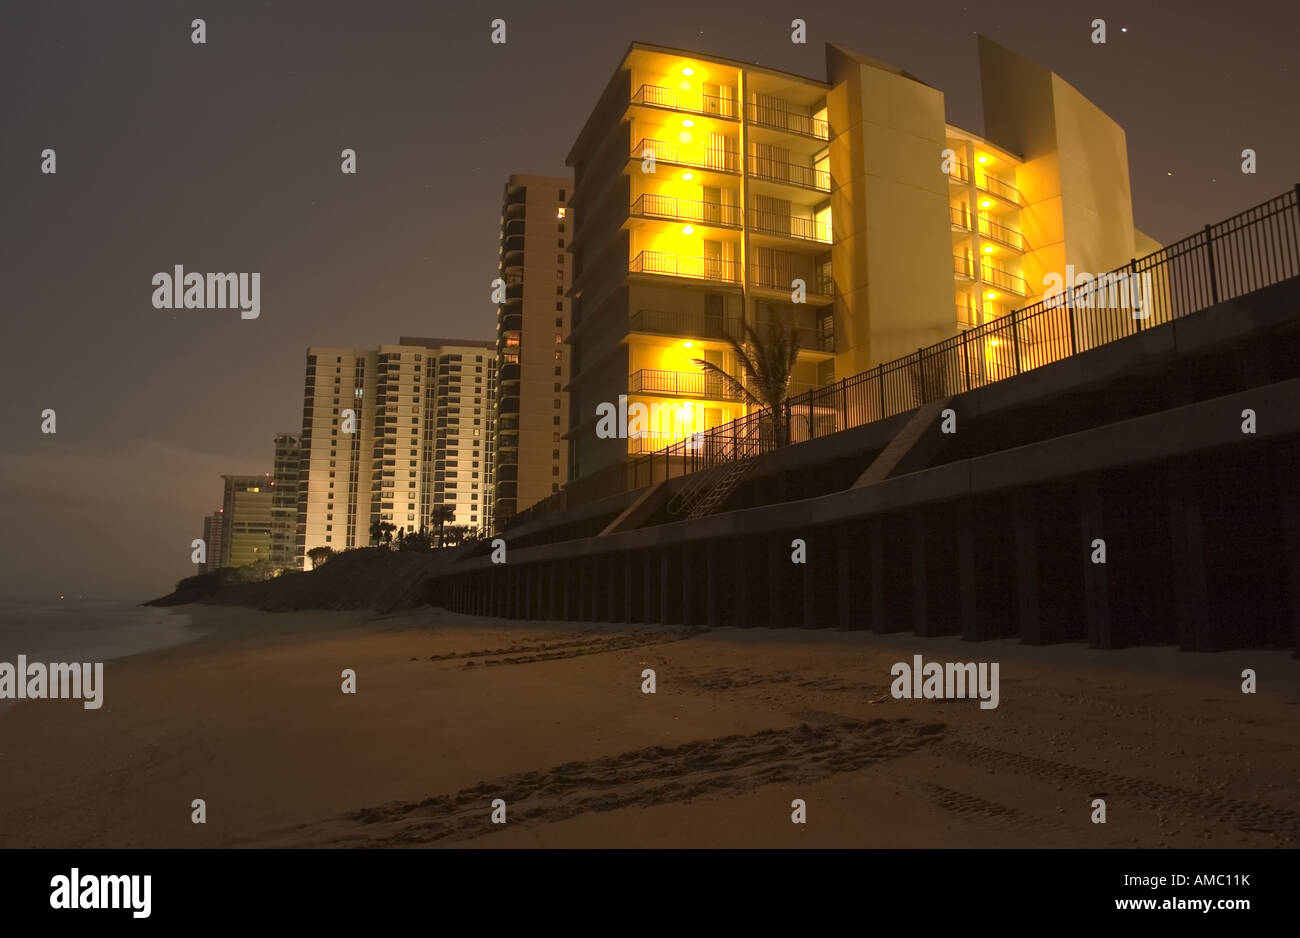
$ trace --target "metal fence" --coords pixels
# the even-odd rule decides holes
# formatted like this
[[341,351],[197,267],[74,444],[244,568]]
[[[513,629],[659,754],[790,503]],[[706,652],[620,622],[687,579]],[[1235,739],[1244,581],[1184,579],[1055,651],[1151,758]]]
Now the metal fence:
[[[1300,186],[1100,276],[1079,275],[1077,283],[1024,308],[867,371],[791,397],[785,404],[793,444],[908,412],[931,400],[971,390],[1087,351],[1300,275]],[[658,451],[642,455],[570,483],[563,492],[515,517],[515,523],[663,480],[692,473],[775,444],[770,417],[756,411]]]

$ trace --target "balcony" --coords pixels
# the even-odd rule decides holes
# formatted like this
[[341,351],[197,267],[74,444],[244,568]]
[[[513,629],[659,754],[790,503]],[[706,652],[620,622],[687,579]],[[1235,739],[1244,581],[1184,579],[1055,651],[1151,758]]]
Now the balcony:
[[717,258],[693,257],[650,251],[642,251],[629,262],[629,272],[696,279],[735,284],[739,283],[738,263]]
[[1020,232],[1000,224],[985,216],[981,216],[979,220],[979,233],[985,238],[1018,251],[1024,251],[1024,241]]
[[1026,284],[1022,277],[985,263],[982,267],[981,272],[982,278],[985,282],[1021,296],[1027,296]]
[[630,211],[631,215],[646,218],[683,222],[693,222],[705,225],[736,228],[741,227],[741,213],[739,205],[681,199],[654,194],[645,194],[635,199]]
[[949,174],[950,181],[959,184],[969,184],[970,180],[969,165],[959,162],[954,162],[952,170]]
[[959,276],[972,280],[975,278],[974,271],[974,266],[972,260],[965,256],[961,255],[954,255],[953,259],[954,263],[954,273]]
[[797,164],[750,155],[748,163],[750,177],[790,185],[821,192],[829,192],[831,187],[830,173],[825,170],[820,170],[810,165]]
[[723,173],[739,174],[741,170],[741,162],[738,150],[709,148],[702,145],[694,146],[681,146],[677,144],[647,138],[642,140],[631,150],[630,159],[645,160],[647,153],[652,154],[656,162]]
[[733,120],[738,119],[738,107],[734,97],[725,97],[678,90],[656,85],[644,84],[631,97],[631,104]]
[[716,375],[702,372],[678,372],[653,369],[641,369],[629,375],[627,392],[674,397],[691,397],[709,400],[739,400],[740,396]]
[[702,312],[668,311],[641,309],[631,313],[629,317],[629,331],[704,339],[725,339],[733,337],[739,339],[743,334],[743,328],[739,317],[729,318],[708,315]]
[[829,126],[827,121],[794,111],[788,109],[783,101],[776,105],[750,103],[748,112],[750,122],[755,125],[796,134],[824,141],[829,139]]
[[953,228],[966,231],[970,231],[972,227],[972,221],[969,211],[963,206],[950,206],[950,221]]
[[1022,204],[1021,192],[1015,187],[998,178],[988,174],[983,174],[977,181],[977,188],[988,193],[1012,203],[1018,206]]
[[788,296],[793,289],[792,282],[795,278],[804,280],[807,295],[828,298],[834,298],[833,281],[827,277],[822,277],[799,271],[787,266],[771,266],[751,263],[749,284],[753,287],[778,292]]
[[832,239],[831,224],[810,218],[762,212],[751,209],[749,219],[751,229],[756,232],[783,237],[829,244]]

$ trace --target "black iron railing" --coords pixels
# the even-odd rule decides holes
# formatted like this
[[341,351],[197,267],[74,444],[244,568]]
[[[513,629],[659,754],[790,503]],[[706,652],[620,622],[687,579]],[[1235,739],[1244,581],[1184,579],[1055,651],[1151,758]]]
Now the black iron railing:
[[694,222],[708,225],[740,228],[742,223],[741,209],[739,205],[707,201],[699,201],[648,193],[640,196],[632,203],[630,215],[664,220]]
[[752,155],[749,159],[749,175],[754,178],[782,183],[823,192],[829,192],[831,188],[831,177],[829,171],[818,169],[811,165],[799,164]]
[[735,98],[684,91],[645,83],[631,97],[631,104],[663,108],[672,110],[728,119],[736,119],[738,115],[738,105]]
[[688,146],[650,139],[643,139],[631,149],[630,159],[644,160],[653,155],[654,161],[724,173],[741,173],[740,153],[736,150],[702,145]]

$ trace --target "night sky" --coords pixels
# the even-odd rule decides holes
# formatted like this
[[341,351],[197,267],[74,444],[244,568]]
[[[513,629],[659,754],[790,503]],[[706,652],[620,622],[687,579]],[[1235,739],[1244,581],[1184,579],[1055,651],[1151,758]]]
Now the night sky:
[[[304,350],[309,345],[375,346],[404,334],[491,339],[496,322],[488,287],[496,272],[500,198],[510,172],[562,174],[568,148],[631,40],[699,50],[822,78],[826,40],[901,67],[946,93],[949,122],[982,131],[975,34],[977,30],[1057,72],[1127,129],[1136,226],[1164,243],[1279,193],[1299,180],[1300,18],[1293,2],[1108,3],[911,3],[723,2],[442,4],[365,2],[10,2],[0,11],[0,192],[3,311],[0,483],[4,539],[0,597],[149,598],[191,572],[189,543],[221,498],[220,474],[269,471],[274,432],[300,429]],[[150,277],[178,264],[192,271],[260,271],[261,318],[242,322],[237,310],[154,310]],[[790,43],[790,19],[808,21],[808,45]],[[339,152],[357,150],[359,174],[341,175]],[[40,153],[56,148],[58,175],[41,175]],[[507,44],[488,41],[493,17],[507,20]],[[1092,45],[1090,21],[1107,20],[1108,44]],[[190,43],[190,21],[207,21],[207,45]],[[1258,152],[1258,174],[1240,173],[1244,147]],[[57,435],[39,432],[44,408],[57,410]]]

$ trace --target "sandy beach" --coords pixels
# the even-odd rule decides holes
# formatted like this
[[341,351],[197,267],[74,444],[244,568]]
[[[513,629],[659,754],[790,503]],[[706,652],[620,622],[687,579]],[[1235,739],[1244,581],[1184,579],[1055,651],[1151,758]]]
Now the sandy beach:
[[[203,605],[184,607],[204,638],[107,664],[102,710],[88,711],[75,700],[23,701],[0,712],[0,847],[372,846],[599,847],[1280,847],[1300,844],[1300,663],[1281,650],[1192,655],[1161,647],[1104,652],[1076,646],[1026,647],[1012,640],[972,644],[953,639],[859,633],[520,623],[473,619],[432,609],[385,616],[352,612],[270,613]],[[890,666],[919,654],[927,661],[999,661],[1000,705],[982,710],[976,700],[895,700],[890,693]],[[1242,669],[1258,672],[1258,694],[1241,693]],[[192,800],[206,801],[207,824],[191,824]],[[507,824],[491,824],[492,800],[506,801]],[[341,693],[342,670],[355,670],[357,694]],[[807,824],[791,823],[792,800],[806,802]],[[1106,800],[1106,824],[1091,823],[1095,797]],[[656,694],[642,693],[642,671],[655,670]]]

